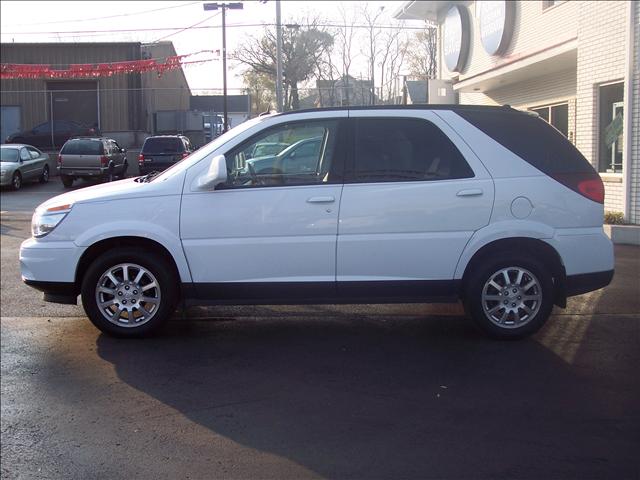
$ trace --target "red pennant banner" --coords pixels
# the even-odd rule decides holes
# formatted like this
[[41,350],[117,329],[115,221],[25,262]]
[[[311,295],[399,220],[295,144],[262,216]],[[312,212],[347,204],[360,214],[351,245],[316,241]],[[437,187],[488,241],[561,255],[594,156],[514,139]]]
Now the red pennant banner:
[[[139,60],[93,64],[70,64],[66,69],[57,69],[45,64],[12,64],[4,63],[0,64],[0,79],[56,79],[109,77],[114,75],[138,73],[155,72],[160,76],[168,71],[179,69],[184,66],[218,60],[220,50],[204,50],[199,52],[183,55],[170,56],[161,61],[154,59]],[[188,57],[192,57],[204,53],[213,53],[217,57],[192,60],[184,60]]]

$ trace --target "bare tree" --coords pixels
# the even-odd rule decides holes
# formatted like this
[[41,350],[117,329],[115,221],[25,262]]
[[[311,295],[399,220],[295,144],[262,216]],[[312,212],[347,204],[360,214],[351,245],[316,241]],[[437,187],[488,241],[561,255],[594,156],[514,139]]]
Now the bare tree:
[[410,47],[407,57],[409,68],[412,75],[429,78],[436,78],[437,71],[437,29],[434,25],[427,24],[425,30],[418,31],[413,37],[410,42]]
[[[282,54],[285,110],[299,109],[299,84],[308,80],[314,75],[319,59],[333,43],[333,38],[328,32],[318,25],[318,19],[305,20],[302,25],[294,24],[294,28],[284,28],[283,33],[283,45]],[[234,52],[232,58],[237,61],[248,66],[254,73],[266,75],[275,81],[276,73],[276,37],[274,29],[265,29],[261,38],[251,38]]]
[[376,64],[379,54],[380,42],[383,32],[377,25],[378,21],[384,10],[384,5],[370,10],[370,4],[366,3],[361,8],[361,13],[366,29],[366,35],[367,43],[363,54],[367,56],[371,85],[370,104],[375,104],[376,95],[375,94],[375,82]]
[[347,105],[349,105],[349,89],[350,69],[354,59],[353,50],[353,45],[356,31],[355,26],[355,16],[352,11],[348,11],[341,2],[338,10],[340,17],[340,25],[337,29],[336,41],[339,54],[340,54],[342,71],[341,73],[344,84],[344,97]]
[[382,41],[385,46],[382,50],[380,63],[381,75],[381,97],[392,103],[394,91],[394,84],[402,68],[408,47],[408,43],[401,24],[396,28],[386,30],[382,37]]

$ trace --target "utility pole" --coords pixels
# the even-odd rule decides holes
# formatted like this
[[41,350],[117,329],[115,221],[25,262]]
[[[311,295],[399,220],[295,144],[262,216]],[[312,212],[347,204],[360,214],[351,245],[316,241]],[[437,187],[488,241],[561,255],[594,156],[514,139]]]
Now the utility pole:
[[277,112],[283,112],[283,93],[282,88],[283,84],[282,59],[282,36],[281,13],[281,4],[280,0],[276,0],[276,39],[277,43],[276,48],[276,90]]
[[235,3],[205,3],[203,6],[205,11],[222,9],[222,52],[223,74],[223,101],[224,119],[223,132],[228,131],[228,114],[227,91],[227,79],[226,56],[226,26],[225,13],[227,9],[243,9],[243,4],[239,2]]

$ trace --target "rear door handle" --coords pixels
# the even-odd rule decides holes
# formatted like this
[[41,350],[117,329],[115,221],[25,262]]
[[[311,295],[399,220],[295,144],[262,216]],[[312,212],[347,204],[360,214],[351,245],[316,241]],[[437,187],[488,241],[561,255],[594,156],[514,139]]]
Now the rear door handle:
[[311,197],[307,199],[307,203],[331,203],[335,201],[335,198],[332,196],[318,196],[314,197]]
[[456,195],[459,197],[468,196],[479,196],[483,194],[483,190],[481,189],[467,189],[459,191]]

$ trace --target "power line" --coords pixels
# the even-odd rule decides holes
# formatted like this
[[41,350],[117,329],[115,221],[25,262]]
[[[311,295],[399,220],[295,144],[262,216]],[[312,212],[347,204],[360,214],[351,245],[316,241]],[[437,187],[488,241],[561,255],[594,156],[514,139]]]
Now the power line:
[[183,3],[176,5],[154,9],[130,13],[118,14],[114,15],[70,20],[59,20],[53,21],[32,23],[14,24],[14,26],[41,25],[74,23],[97,20],[102,20],[116,18],[133,16],[150,13],[184,7],[200,3],[200,1],[193,1],[195,2]]
[[[134,32],[146,32],[180,30],[185,30],[191,28],[195,30],[204,29],[217,29],[222,27],[218,25],[210,26],[172,27],[144,28],[128,29],[98,30],[55,31],[43,32],[2,32],[2,35],[61,35],[98,34],[127,33]],[[275,26],[275,23],[247,23],[245,24],[227,24],[226,28],[239,28],[262,27]],[[288,24],[289,28],[307,27],[343,28],[345,24],[312,24],[308,25],[296,24]],[[388,29],[395,29],[400,28],[404,30],[423,30],[426,28],[421,26],[415,27],[400,25],[376,25],[375,28]],[[348,25],[349,28],[370,29],[369,25]]]
[[184,28],[183,29],[169,34],[151,42],[149,43],[156,43],[167,38],[178,34],[195,27],[209,20],[214,18],[220,14],[221,12],[219,11],[217,12],[211,16],[203,20],[199,21],[192,25]]

